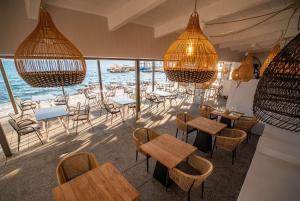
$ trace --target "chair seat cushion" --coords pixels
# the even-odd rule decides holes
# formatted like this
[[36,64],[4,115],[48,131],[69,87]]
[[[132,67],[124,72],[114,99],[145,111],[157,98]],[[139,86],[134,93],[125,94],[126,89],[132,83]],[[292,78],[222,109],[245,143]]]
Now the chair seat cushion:
[[79,115],[74,117],[73,116],[73,120],[76,120],[74,121],[79,120],[87,120],[88,119],[88,115]]
[[25,127],[18,131],[20,132],[17,132],[21,135],[24,135],[35,131],[39,129],[39,124],[33,124],[27,127]]
[[201,172],[197,170],[191,166],[186,162],[182,162],[180,163],[175,167],[178,169],[182,171],[187,174],[192,175],[201,175]]

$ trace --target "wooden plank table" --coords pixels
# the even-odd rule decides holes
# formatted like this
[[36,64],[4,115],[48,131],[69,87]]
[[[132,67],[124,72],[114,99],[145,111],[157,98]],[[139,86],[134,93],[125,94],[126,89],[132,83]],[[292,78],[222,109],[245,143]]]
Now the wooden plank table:
[[221,117],[220,122],[224,123],[228,125],[228,127],[233,128],[234,126],[235,121],[239,119],[240,117],[244,115],[244,113],[236,112],[233,111],[229,112],[217,110],[213,110],[210,114],[216,115]]
[[55,201],[85,201],[89,200],[98,201],[131,201],[137,199],[139,195],[139,193],[121,174],[111,163],[106,163],[94,169],[68,182],[58,186],[53,189],[53,195]]
[[188,127],[189,126],[198,129],[196,138],[194,142],[194,146],[198,147],[198,149],[204,152],[209,152],[212,148],[212,135],[216,135],[217,134],[222,130],[227,127],[227,125],[222,123],[216,122],[215,120],[211,120],[203,117],[198,117],[196,118],[191,120],[187,122]]
[[166,180],[168,177],[168,170],[175,167],[195,151],[197,150],[197,148],[178,139],[168,134],[164,134],[140,146],[141,150],[152,157],[158,161],[155,168],[154,174],[153,176],[164,185],[166,184]]

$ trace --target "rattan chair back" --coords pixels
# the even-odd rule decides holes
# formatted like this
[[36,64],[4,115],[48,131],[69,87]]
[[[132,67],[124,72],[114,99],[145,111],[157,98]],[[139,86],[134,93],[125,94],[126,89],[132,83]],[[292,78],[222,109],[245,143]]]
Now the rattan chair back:
[[99,166],[98,162],[97,162],[95,157],[94,154],[86,152],[79,152],[81,153],[76,153],[68,156],[61,160],[58,165],[56,169],[56,173],[58,182],[60,184],[62,184],[71,180],[82,174],[83,174]]

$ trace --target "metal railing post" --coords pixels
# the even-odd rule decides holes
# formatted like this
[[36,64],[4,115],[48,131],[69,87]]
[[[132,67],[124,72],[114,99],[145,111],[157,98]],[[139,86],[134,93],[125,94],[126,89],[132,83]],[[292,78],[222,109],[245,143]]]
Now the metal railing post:
[[135,64],[136,68],[135,72],[136,82],[136,119],[137,121],[140,117],[140,104],[141,100],[140,93],[140,60],[135,60]]
[[98,72],[99,82],[100,93],[101,97],[101,101],[105,100],[104,99],[103,92],[103,85],[102,81],[101,66],[99,58],[97,61]]
[[154,91],[155,81],[155,61],[152,61],[152,91]]

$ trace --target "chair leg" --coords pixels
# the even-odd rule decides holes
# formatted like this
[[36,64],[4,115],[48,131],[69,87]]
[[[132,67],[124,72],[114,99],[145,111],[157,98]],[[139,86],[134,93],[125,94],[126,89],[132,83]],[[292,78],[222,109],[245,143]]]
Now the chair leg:
[[211,158],[213,158],[213,153],[216,146],[216,138],[215,138],[211,152]]
[[138,151],[136,149],[136,162],[138,159]]
[[232,165],[234,165],[234,163],[236,155],[236,150],[235,148],[232,152]]
[[43,143],[37,131],[35,131],[35,132],[41,143],[43,146]]
[[87,120],[92,128],[93,129],[94,129],[91,121],[89,119]]
[[147,172],[149,172],[149,157],[150,156],[146,155],[146,160]]
[[185,140],[187,144],[188,141],[188,132],[186,132],[186,139]]
[[176,139],[178,135],[178,127],[176,130]]
[[76,124],[76,135],[78,135],[78,123],[79,121],[77,119]]
[[201,186],[202,190],[201,195],[202,200],[204,197],[204,181]]
[[20,139],[20,135],[18,135],[18,153],[19,151]]
[[190,201],[190,195],[191,189],[189,189],[188,194],[188,201]]

